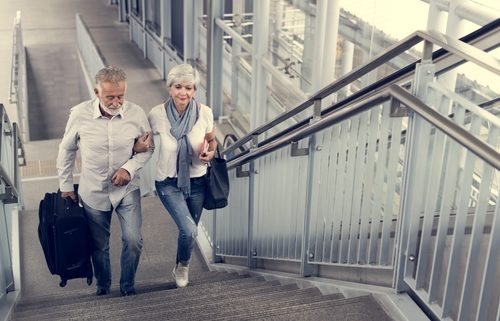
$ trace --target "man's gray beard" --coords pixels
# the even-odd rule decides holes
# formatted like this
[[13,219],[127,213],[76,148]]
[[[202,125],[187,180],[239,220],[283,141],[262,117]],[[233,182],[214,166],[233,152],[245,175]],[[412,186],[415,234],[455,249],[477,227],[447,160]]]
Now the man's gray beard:
[[119,114],[122,108],[122,105],[120,105],[119,108],[113,109],[107,108],[109,107],[101,106],[106,113],[112,116],[115,116]]

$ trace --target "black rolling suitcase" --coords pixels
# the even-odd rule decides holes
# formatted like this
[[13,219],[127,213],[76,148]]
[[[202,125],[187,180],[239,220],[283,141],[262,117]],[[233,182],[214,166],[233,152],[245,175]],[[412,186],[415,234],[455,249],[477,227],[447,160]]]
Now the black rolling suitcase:
[[54,275],[59,275],[61,279],[59,286],[64,287],[69,279],[80,278],[86,278],[89,285],[92,283],[93,275],[93,271],[91,263],[91,240],[84,209],[79,204],[72,202],[69,198],[62,199],[59,191],[56,193],[46,193],[39,206],[39,221],[38,232],[39,238],[49,270]]

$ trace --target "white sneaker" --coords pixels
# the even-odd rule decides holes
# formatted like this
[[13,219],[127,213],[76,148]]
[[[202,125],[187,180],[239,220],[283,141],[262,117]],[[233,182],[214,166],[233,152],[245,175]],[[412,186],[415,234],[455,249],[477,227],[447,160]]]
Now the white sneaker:
[[186,287],[188,284],[188,279],[189,265],[184,266],[184,265],[179,263],[176,267],[174,267],[172,274],[175,280],[177,287],[180,288]]

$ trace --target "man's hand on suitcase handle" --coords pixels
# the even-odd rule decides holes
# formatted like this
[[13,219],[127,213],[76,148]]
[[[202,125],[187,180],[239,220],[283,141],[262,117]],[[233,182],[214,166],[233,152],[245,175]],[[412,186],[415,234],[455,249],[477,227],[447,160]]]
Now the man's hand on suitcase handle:
[[75,192],[73,191],[69,191],[71,192],[61,192],[61,198],[66,199],[66,198],[70,198],[72,201],[76,203],[78,200]]

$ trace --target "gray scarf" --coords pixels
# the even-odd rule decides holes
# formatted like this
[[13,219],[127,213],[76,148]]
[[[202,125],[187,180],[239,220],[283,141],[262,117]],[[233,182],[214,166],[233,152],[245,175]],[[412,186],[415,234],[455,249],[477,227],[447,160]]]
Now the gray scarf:
[[180,115],[179,115],[171,98],[166,101],[165,105],[167,117],[171,125],[170,132],[177,141],[177,161],[176,165],[177,173],[177,186],[187,199],[190,194],[190,172],[189,168],[191,163],[193,151],[187,137],[188,134],[192,129],[198,118],[198,111],[196,101],[191,100],[185,111]]

